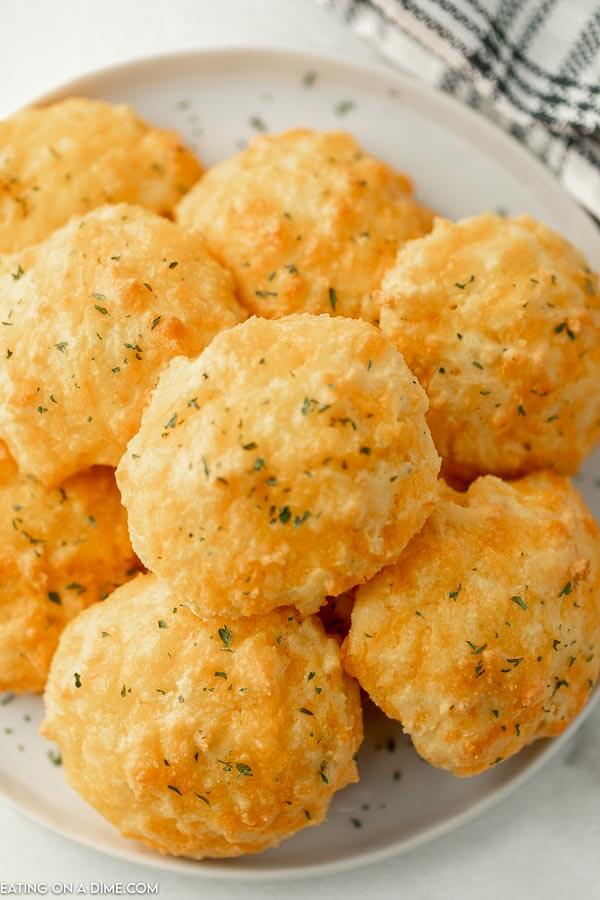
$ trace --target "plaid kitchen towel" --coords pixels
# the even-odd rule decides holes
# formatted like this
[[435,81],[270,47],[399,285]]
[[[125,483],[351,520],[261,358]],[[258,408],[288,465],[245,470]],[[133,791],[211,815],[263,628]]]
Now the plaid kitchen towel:
[[552,169],[573,197],[600,219],[600,4],[594,0],[317,0],[338,9],[360,34],[370,39],[394,63],[474,107],[503,127],[544,161]]

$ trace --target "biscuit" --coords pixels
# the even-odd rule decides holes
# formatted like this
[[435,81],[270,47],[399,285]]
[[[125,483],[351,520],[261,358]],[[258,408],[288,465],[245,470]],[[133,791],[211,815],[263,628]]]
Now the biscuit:
[[336,595],[371,576],[384,565],[395,560],[435,506],[439,461],[425,422],[426,396],[401,357],[374,326],[353,319],[303,314],[275,321],[254,318],[217,336],[197,360],[174,360],[161,378],[135,437],[131,440],[118,468],[118,481],[128,513],[133,546],[147,567],[169,582],[199,615],[252,615],[283,605],[293,605],[305,614],[315,612],[329,595]]
[[491,475],[476,480],[465,495],[448,491],[420,533],[409,544],[397,564],[387,568],[358,590],[349,635],[343,647],[345,667],[389,717],[400,720],[416,749],[428,762],[462,776],[476,774],[516,753],[534,739],[561,734],[585,704],[598,677],[600,665],[600,536],[593,518],[568,480],[552,473],[536,473],[509,484]]
[[201,620],[179,602],[179,596],[153,576],[141,576],[77,618],[65,632],[54,660],[46,692],[45,735],[58,743],[69,783],[127,837],[136,839],[161,852],[200,859],[254,853],[277,844],[300,829],[322,822],[334,792],[357,779],[355,758],[363,735],[358,686],[342,672],[338,642],[326,636],[318,617],[301,620],[292,609],[281,609],[264,616],[234,620],[219,618]]
[[370,294],[379,287],[385,271],[393,262],[399,245],[430,231],[433,214],[414,200],[410,179],[366,153],[349,134],[338,132],[322,133],[299,129],[281,134],[256,137],[245,151],[212,167],[178,206],[177,215],[179,222],[202,230],[217,255],[235,274],[241,301],[251,313],[271,318],[304,312],[360,317],[374,321],[377,311]]
[[141,208],[123,204],[101,208],[71,222],[42,243],[0,260],[0,431],[22,469],[55,486],[73,474],[94,465],[116,465],[130,437],[136,432],[144,405],[163,368],[175,355],[198,355],[218,331],[238,322],[244,315],[235,298],[231,276],[210,256],[201,237]]
[[470,480],[483,473],[511,477],[551,466],[563,474],[574,473],[600,435],[600,301],[597,279],[579,252],[554,232],[527,216],[509,219],[487,213],[455,223],[438,219],[431,235],[406,245],[385,280],[379,297],[381,326],[420,380],[430,399],[428,418],[436,446],[448,468],[458,477]]
[[170,215],[181,197],[202,174],[202,166],[174,132],[152,128],[135,114],[131,107],[82,98],[69,98],[48,106],[24,109],[0,123],[0,252],[13,252],[43,240],[73,216],[85,213],[103,204],[123,202],[138,204],[163,215]]

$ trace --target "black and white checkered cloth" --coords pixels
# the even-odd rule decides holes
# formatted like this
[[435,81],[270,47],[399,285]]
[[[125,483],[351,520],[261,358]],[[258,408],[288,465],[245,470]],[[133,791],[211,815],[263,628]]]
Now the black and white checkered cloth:
[[339,10],[358,32],[373,41],[387,57],[406,70],[480,110],[541,158],[555,173],[574,198],[600,219],[600,4],[595,0],[318,0]]

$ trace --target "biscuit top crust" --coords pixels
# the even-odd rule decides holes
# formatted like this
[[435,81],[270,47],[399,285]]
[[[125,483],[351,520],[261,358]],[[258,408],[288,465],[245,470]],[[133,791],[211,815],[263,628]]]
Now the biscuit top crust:
[[302,312],[360,317],[373,321],[378,313],[370,295],[379,285],[386,269],[393,263],[398,248],[406,241],[429,232],[433,214],[414,200],[410,179],[365,152],[349,134],[342,132],[317,132],[301,128],[278,135],[258,136],[242,153],[211,168],[178,207],[178,221],[202,230],[219,258],[233,271],[242,303],[255,314],[271,318]]
[[102,207],[74,220],[44,242],[0,260],[0,429],[20,466],[48,484],[58,484],[70,475],[95,464],[116,465],[127,443],[139,425],[141,413],[159,374],[173,356],[199,354],[218,331],[239,322],[244,315],[234,296],[232,277],[209,255],[202,237],[138,207],[121,204]]
[[532,739],[559,734],[586,703],[600,670],[600,536],[595,521],[569,480],[547,471],[509,483],[492,476],[477,479],[465,494],[448,491],[419,534],[410,542],[397,564],[387,568],[358,590],[349,635],[343,647],[346,668],[386,713],[402,722],[419,753],[432,763],[461,775],[475,774],[519,751]]
[[11,252],[41,241],[75,215],[85,213],[103,204],[125,202],[141,205],[162,215],[170,215],[175,205],[203,172],[201,165],[175,132],[153,128],[145,122],[128,105],[112,105],[103,101],[80,98],[69,98],[48,106],[24,109],[0,123],[0,252]]
[[600,296],[597,276],[590,270],[583,256],[559,235],[526,215],[511,219],[487,213],[455,223],[438,218],[431,235],[407,244],[399,253],[395,266],[388,272],[379,295],[381,329],[400,350],[426,390],[431,403],[428,419],[438,451],[456,474],[468,480],[486,472],[510,478],[536,469],[552,467],[564,474],[574,472],[600,435]]
[[425,422],[426,396],[398,353],[374,326],[356,320],[303,314],[274,321],[254,318],[219,335],[197,360],[174,360],[162,377],[143,418],[141,428],[130,443],[118,469],[118,479],[128,511],[133,544],[146,565],[178,589],[200,613],[252,614],[291,603],[306,613],[316,611],[326,598],[363,581],[396,557],[436,503],[439,461]]
[[141,576],[80,617],[67,629],[54,660],[46,694],[45,734],[60,745],[66,777],[80,793],[125,834],[161,851],[197,858],[259,852],[302,828],[322,822],[334,792],[357,779],[355,756],[363,737],[358,685],[342,671],[338,642],[326,636],[318,617],[301,619],[293,609],[281,609],[259,617],[203,620],[192,614],[171,590],[153,576]]

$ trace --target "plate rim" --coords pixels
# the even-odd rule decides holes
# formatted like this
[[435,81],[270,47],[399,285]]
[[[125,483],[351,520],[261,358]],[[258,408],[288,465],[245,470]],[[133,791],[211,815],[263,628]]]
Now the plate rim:
[[[567,207],[578,228],[587,234],[590,245],[595,244],[600,257],[600,232],[589,213],[569,195],[552,172],[537,158],[497,125],[478,112],[438,89],[415,79],[385,61],[355,62],[342,53],[320,53],[304,51],[281,44],[274,46],[238,43],[225,43],[218,46],[150,54],[88,70],[64,81],[28,101],[27,106],[44,105],[73,95],[85,96],[85,91],[104,78],[128,74],[149,67],[193,62],[198,59],[249,58],[287,65],[294,63],[307,69],[329,67],[335,70],[344,69],[353,75],[375,76],[388,79],[390,84],[431,105],[445,107],[449,117],[481,139],[492,139],[498,150],[508,156],[507,168],[532,178],[540,190],[548,189]],[[246,868],[239,862],[232,868],[226,860],[193,860],[147,853],[137,855],[138,846],[132,841],[132,849],[109,848],[53,821],[49,816],[34,811],[13,798],[0,792],[0,802],[63,837],[106,856],[158,870],[176,872],[192,877],[223,881],[270,882],[320,877],[353,870],[403,855],[441,838],[470,823],[505,800],[524,783],[534,776],[561,751],[588,718],[600,700],[600,683],[581,712],[560,735],[547,741],[524,769],[463,811],[449,817],[439,824],[422,828],[414,836],[393,841],[378,849],[359,851],[349,857],[311,865],[264,869]]]

